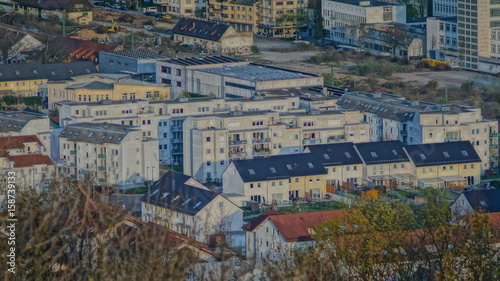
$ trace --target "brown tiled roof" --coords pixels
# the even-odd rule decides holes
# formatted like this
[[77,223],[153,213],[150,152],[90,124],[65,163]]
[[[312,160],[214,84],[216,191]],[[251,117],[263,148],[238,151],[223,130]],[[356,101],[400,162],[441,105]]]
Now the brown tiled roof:
[[283,215],[284,213],[279,212],[271,210],[267,210],[256,218],[246,224],[242,227],[243,229],[248,231],[252,231],[258,226],[266,219],[270,216],[275,215]]
[[313,239],[309,233],[308,229],[314,228],[325,221],[335,218],[352,218],[352,216],[364,217],[358,209],[344,209],[342,210],[322,211],[316,212],[292,214],[270,216],[269,218],[276,227],[287,242],[308,241]]
[[24,143],[33,142],[37,142],[40,146],[44,146],[43,145],[37,136],[33,135],[28,135],[26,136],[16,136],[0,137],[0,149],[25,148],[24,147]]
[[30,155],[24,155],[8,156],[8,160],[14,162],[14,166],[15,168],[24,167],[30,167],[30,166],[43,164],[50,165],[55,165],[52,161],[49,156],[44,155],[40,154],[32,154]]

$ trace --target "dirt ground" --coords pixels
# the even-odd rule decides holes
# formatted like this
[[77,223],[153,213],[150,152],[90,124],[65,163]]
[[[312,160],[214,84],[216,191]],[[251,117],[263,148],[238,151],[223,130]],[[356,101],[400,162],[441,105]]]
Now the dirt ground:
[[412,82],[418,86],[425,86],[429,81],[433,80],[437,80],[440,87],[449,88],[459,88],[464,82],[469,81],[473,81],[475,85],[483,87],[487,87],[493,83],[500,83],[500,79],[489,75],[472,72],[464,71],[457,71],[437,72],[432,72],[397,73],[393,75],[399,78],[405,82]]

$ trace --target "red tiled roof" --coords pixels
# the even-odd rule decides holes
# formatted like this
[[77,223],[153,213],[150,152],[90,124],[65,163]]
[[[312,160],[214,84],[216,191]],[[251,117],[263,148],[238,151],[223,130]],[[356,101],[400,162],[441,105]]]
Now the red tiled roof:
[[287,242],[306,241],[313,240],[309,233],[308,229],[313,228],[326,221],[335,218],[339,218],[357,216],[364,217],[358,209],[344,209],[342,210],[322,211],[316,212],[292,214],[270,216],[269,218],[280,232]]
[[[78,40],[81,41],[79,45],[71,52],[71,56],[75,61],[77,60],[81,60],[82,55],[85,56],[85,59],[92,60],[97,56],[99,52],[104,51],[110,51],[114,50],[118,48],[118,46],[89,41],[83,40]],[[78,54],[78,58],[76,57]]]
[[258,226],[267,218],[272,215],[284,215],[284,213],[279,212],[271,210],[267,210],[256,218],[246,224],[242,227],[243,229],[248,231],[252,231]]
[[57,124],[59,124],[59,117],[57,116],[55,117],[50,117],[50,120],[56,123]]
[[16,136],[0,137],[0,149],[25,148],[24,147],[24,143],[31,142],[37,142],[40,146],[44,146],[43,145],[37,136],[33,135],[28,135],[26,136]]
[[55,165],[52,161],[49,156],[44,155],[40,154],[32,154],[30,155],[24,155],[8,156],[8,160],[14,162],[14,166],[15,168],[22,167],[30,167],[30,166],[43,164],[50,165]]

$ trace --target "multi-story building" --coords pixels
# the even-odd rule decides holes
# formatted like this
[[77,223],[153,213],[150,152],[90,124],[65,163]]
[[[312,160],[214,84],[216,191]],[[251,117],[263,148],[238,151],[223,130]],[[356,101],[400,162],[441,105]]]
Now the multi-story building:
[[244,206],[247,200],[259,203],[273,203],[280,204],[289,202],[289,198],[306,197],[312,199],[322,199],[326,192],[326,171],[320,159],[310,154],[301,154],[299,158],[297,155],[283,155],[266,158],[247,160],[237,160],[232,162],[223,173],[223,194],[233,202],[240,206]]
[[150,187],[147,193],[141,198],[142,220],[147,221],[151,221],[158,224],[172,229],[197,241],[208,244],[212,237],[223,236],[230,246],[237,247],[244,247],[244,235],[241,229],[243,222],[243,212],[239,207],[223,196],[213,192],[202,184],[191,177],[182,174],[169,171]]
[[462,188],[480,183],[481,165],[481,159],[469,141],[460,141],[458,142],[432,143],[426,144],[405,146],[404,149],[413,163],[412,168],[412,172],[418,180],[418,187],[422,188],[429,187],[440,188],[444,187],[449,188]]
[[206,7],[206,0],[153,0],[152,3],[158,5],[158,11],[160,12],[172,14],[177,16],[186,17],[190,17],[201,16]]
[[432,3],[432,12],[433,12],[432,16],[437,17],[456,17],[457,15],[457,0],[433,0]]
[[144,136],[156,138],[159,140],[159,159],[161,163],[183,165],[183,125],[186,118],[190,116],[200,116],[225,113],[232,111],[242,111],[271,110],[279,112],[295,111],[299,108],[299,97],[270,97],[259,99],[212,99],[208,98],[192,99],[180,99],[164,101],[130,100],[118,101],[104,100],[97,102],[74,102],[64,101],[57,104],[60,109],[60,125],[64,127],[69,124],[88,122],[104,122],[141,127]]
[[184,122],[184,130],[183,134],[184,144],[184,173],[200,180],[219,180],[230,161],[240,159],[248,159],[281,154],[283,151],[300,153],[305,145],[340,142],[362,142],[369,141],[369,125],[362,120],[362,116],[359,111],[311,111],[307,113],[283,113],[268,111],[254,111],[250,112],[233,111],[229,113],[198,117],[188,117]]
[[54,17],[56,17],[62,20],[75,22],[76,24],[83,25],[91,24],[93,20],[92,13],[93,15],[93,5],[87,0],[50,1],[24,0],[15,0],[13,2],[14,10],[20,14],[29,14],[40,18],[47,19]]
[[246,54],[250,53],[250,49],[253,44],[253,32],[237,32],[234,28],[229,25],[216,22],[211,22],[203,20],[188,18],[181,18],[172,30],[174,42],[180,44],[184,44],[197,47],[196,48],[209,53],[214,52],[222,54],[226,54],[230,53],[235,54]]
[[144,137],[142,130],[137,127],[105,123],[80,123],[66,126],[59,135],[59,145],[61,161],[64,165],[63,171],[72,178],[82,180],[87,177],[95,184],[101,186],[115,187],[122,189],[144,186],[144,181],[156,181],[159,177],[158,143],[156,139]]
[[216,0],[207,0],[207,19],[211,21],[218,21],[230,25],[239,32],[257,32],[257,21],[258,17],[257,0],[233,0],[224,2]]
[[156,79],[156,68],[157,60],[170,58],[169,56],[143,51],[103,51],[99,53],[99,68],[101,73],[123,73],[132,75],[131,78],[152,83],[155,83]]
[[318,75],[286,69],[256,64],[250,62],[223,56],[212,56],[208,57],[177,59],[159,61],[157,72],[157,83],[167,84],[172,86],[172,96],[176,97],[180,95],[183,91],[203,94],[222,98],[235,96],[248,98],[253,96],[257,91],[288,88],[304,87],[323,86],[323,77]]
[[29,111],[0,111],[0,137],[36,135],[43,145],[40,152],[45,155],[50,155],[51,152],[50,139],[51,130],[49,117],[45,114]]
[[281,1],[257,0],[258,18],[257,22],[258,26],[258,30],[263,34],[268,36],[286,38],[295,37],[301,34],[297,34],[302,20],[283,21],[286,17],[283,16],[286,14],[295,14],[300,16],[307,17],[308,0],[295,0]]
[[48,93],[49,109],[53,109],[57,102],[66,100],[79,102],[107,100],[119,100],[138,99],[161,100],[170,98],[170,87],[163,85],[145,82],[133,79],[127,74],[91,74],[71,77],[71,80],[48,82]]
[[370,141],[391,140],[399,140],[406,144],[422,144],[466,140],[471,142],[482,160],[481,172],[490,168],[492,162],[497,162],[492,157],[498,156],[498,142],[492,142],[489,135],[498,132],[498,122],[484,119],[481,115],[481,108],[456,104],[438,104],[420,101],[409,101],[400,96],[384,93],[375,93],[371,94],[358,92],[359,93],[345,93],[336,103],[343,108],[359,110],[364,114],[364,120],[370,124]]
[[457,16],[451,17],[431,17],[427,18],[427,56],[432,59],[434,59],[456,63],[458,63],[458,37]]
[[406,6],[401,4],[394,3],[383,1],[343,0],[322,0],[322,13],[324,21],[324,27],[326,34],[325,38],[333,41],[339,44],[344,44],[354,46],[360,46],[364,36],[363,27],[368,24],[386,24],[395,23],[406,24]]
[[44,64],[35,62],[14,64],[0,64],[0,90],[8,90],[12,91],[12,94],[23,96],[47,96],[47,85],[48,81],[66,80],[75,75],[81,75],[98,72],[93,62],[86,61],[84,62],[58,63],[50,64]]
[[19,191],[28,190],[32,188],[37,192],[48,186],[48,182],[55,177],[56,168],[50,157],[46,153],[43,143],[34,135],[24,135],[22,136],[16,136],[0,137],[0,173],[3,178],[0,182],[6,183],[10,172],[14,172],[15,184]]

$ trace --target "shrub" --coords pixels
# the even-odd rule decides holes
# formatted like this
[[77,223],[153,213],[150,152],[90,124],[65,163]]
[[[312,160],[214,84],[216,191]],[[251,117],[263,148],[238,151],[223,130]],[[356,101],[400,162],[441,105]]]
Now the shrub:
[[449,71],[451,70],[451,66],[449,64],[443,63],[439,63],[435,66],[435,70],[440,71]]
[[251,47],[251,52],[255,54],[256,54],[260,53],[260,49],[257,47],[259,46],[253,45]]

